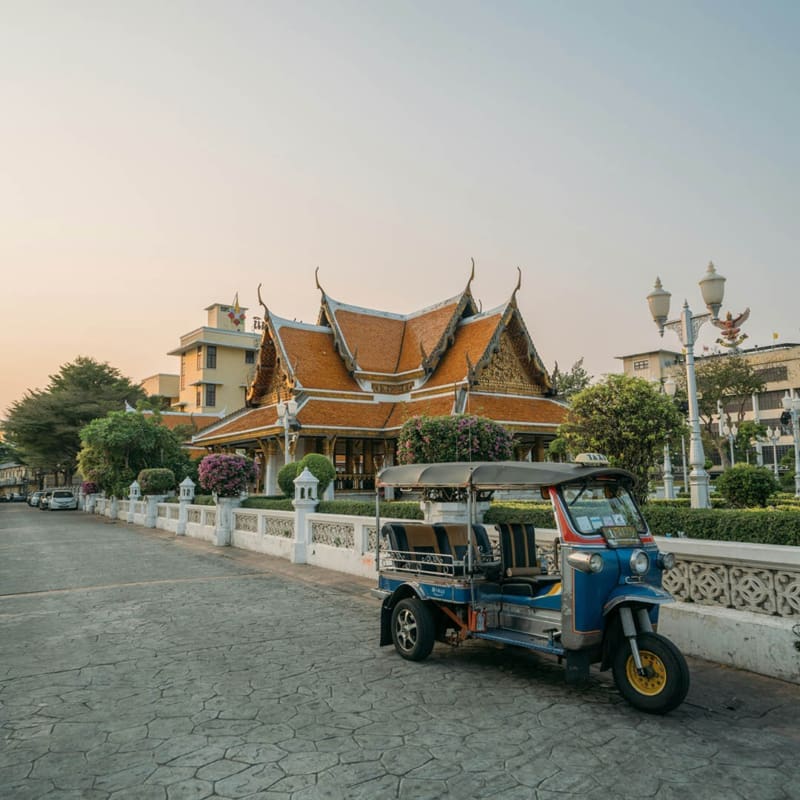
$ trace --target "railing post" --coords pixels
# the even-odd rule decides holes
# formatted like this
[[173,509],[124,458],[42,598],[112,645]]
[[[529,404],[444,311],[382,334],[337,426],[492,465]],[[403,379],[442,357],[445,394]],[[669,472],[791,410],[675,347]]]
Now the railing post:
[[314,511],[318,503],[317,490],[319,481],[306,467],[301,474],[294,480],[295,496],[293,500],[293,506],[295,510],[294,539],[291,559],[293,563],[307,563],[308,549],[311,543],[311,529],[307,516]]
[[176,535],[181,536],[186,534],[186,529],[188,517],[188,507],[194,498],[195,491],[195,484],[188,476],[180,483],[179,506],[179,513],[176,531]]
[[135,479],[129,487],[129,506],[127,516],[127,523],[133,523],[134,521],[135,504],[140,499],[141,495],[140,485],[138,483]]

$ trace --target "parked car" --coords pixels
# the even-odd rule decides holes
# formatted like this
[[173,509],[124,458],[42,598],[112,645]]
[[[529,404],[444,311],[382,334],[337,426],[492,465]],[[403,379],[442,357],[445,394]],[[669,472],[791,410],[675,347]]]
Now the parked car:
[[34,491],[30,496],[28,500],[28,504],[32,507],[38,507],[40,498],[45,493],[42,491]]
[[25,494],[15,492],[11,494],[10,498],[11,502],[26,502],[27,498]]
[[39,498],[38,507],[41,510],[46,510],[48,507],[50,497],[52,494],[52,490],[48,491],[44,491]]
[[50,495],[48,502],[48,509],[52,511],[55,510],[76,510],[78,507],[78,501],[76,496],[69,490],[54,490]]
[[10,500],[10,495],[2,494],[0,496],[0,502],[9,502]]

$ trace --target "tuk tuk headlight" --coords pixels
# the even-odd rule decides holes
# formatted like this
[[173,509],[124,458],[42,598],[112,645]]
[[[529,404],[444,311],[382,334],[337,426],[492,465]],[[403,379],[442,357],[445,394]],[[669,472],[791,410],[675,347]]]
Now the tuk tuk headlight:
[[602,555],[596,552],[591,554],[584,552],[573,552],[568,555],[567,560],[570,566],[581,571],[589,573],[598,573],[604,569],[604,561]]
[[638,549],[631,554],[629,565],[632,573],[640,576],[644,575],[649,571],[650,563],[650,559],[645,551]]
[[660,569],[667,571],[672,569],[675,567],[676,559],[674,553],[664,552],[660,552],[658,558],[657,563]]

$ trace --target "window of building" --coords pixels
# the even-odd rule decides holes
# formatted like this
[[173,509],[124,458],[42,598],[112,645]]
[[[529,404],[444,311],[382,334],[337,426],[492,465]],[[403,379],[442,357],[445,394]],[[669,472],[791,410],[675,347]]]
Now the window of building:
[[777,391],[771,391],[763,392],[758,395],[758,404],[761,411],[769,410],[782,409],[782,399],[785,391],[779,390]]
[[180,389],[183,390],[185,389],[186,381],[186,353],[181,354],[180,371]]
[[245,351],[245,364],[255,364],[255,351]]
[[786,365],[780,366],[772,366],[755,370],[756,376],[766,383],[772,383],[786,381],[788,378],[788,371]]
[[645,359],[646,360],[635,360],[633,363],[633,370],[644,370],[649,369],[649,360]]
[[206,369],[215,369],[217,362],[217,347],[212,345],[208,345],[206,349]]
[[202,405],[202,397],[201,388],[198,386],[196,389],[196,407],[201,409]]
[[216,404],[216,386],[212,384],[207,384],[205,387],[205,405],[207,406],[214,407]]
[[202,369],[202,347],[201,345],[197,347],[196,353],[197,359],[196,367],[198,370]]

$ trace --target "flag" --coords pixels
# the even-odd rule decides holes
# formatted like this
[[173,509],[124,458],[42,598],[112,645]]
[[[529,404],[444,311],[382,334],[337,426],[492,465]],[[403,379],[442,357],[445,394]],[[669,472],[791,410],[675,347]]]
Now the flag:
[[775,332],[773,332],[772,335],[773,340],[777,340],[779,337],[779,333]]

